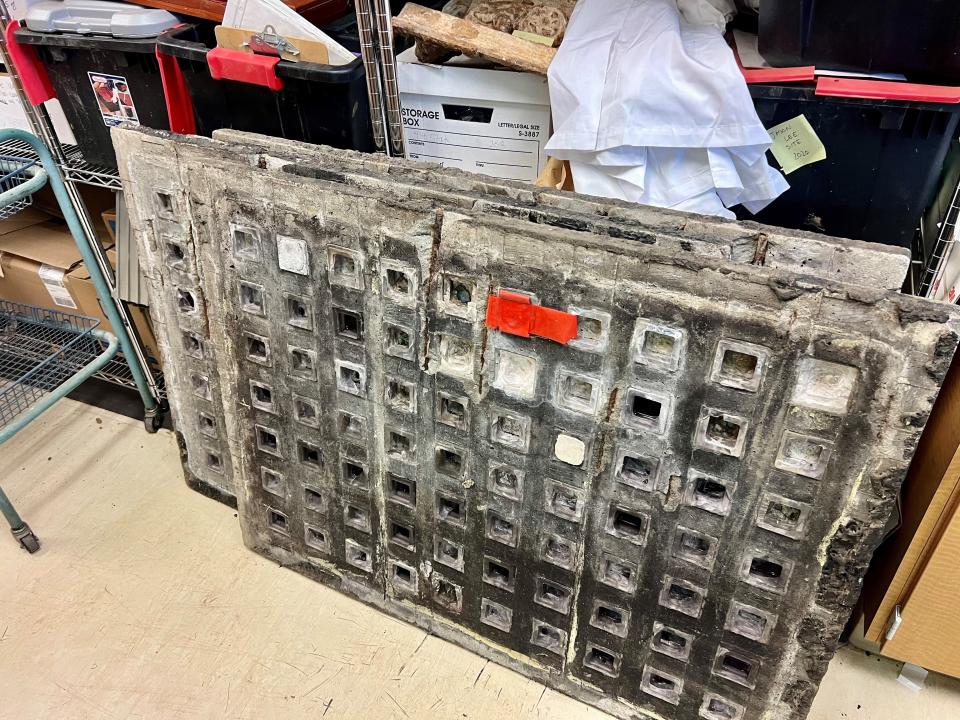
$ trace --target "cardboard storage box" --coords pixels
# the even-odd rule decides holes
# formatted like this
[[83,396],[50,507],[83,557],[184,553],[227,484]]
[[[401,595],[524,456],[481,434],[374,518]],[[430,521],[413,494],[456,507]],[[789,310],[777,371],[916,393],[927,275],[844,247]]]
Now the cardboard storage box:
[[[96,318],[100,320],[100,328],[111,332],[112,327],[101,309],[94,284],[69,231],[66,226],[40,211],[30,209],[0,223],[0,298],[8,300]],[[159,353],[146,308],[130,305],[131,315],[149,355],[159,362]],[[106,252],[112,264],[116,262],[115,252],[111,249]]]
[[547,159],[544,147],[550,136],[550,103],[546,77],[534,74],[474,66],[476,61],[454,60],[442,66],[419,63],[412,48],[397,56],[397,73],[404,129],[406,156],[500,178],[533,182],[544,168]]

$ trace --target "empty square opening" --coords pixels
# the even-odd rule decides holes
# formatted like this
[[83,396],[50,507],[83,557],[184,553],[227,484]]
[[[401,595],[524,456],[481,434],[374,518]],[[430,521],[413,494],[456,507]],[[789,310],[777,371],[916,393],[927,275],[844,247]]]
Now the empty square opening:
[[306,487],[308,488],[304,488],[304,506],[308,509],[316,511],[321,511],[324,506],[324,502],[323,497],[320,492],[312,488]]
[[178,308],[181,313],[189,314],[195,312],[197,308],[197,304],[195,296],[191,291],[184,289],[177,289],[176,294],[176,299]]
[[370,518],[368,510],[348,503],[345,508],[344,522],[350,526],[365,532],[370,531]]
[[575,547],[573,543],[565,539],[552,535],[547,535],[544,540],[543,547],[543,556],[546,561],[563,568],[570,568],[574,560]]
[[442,495],[438,495],[437,500],[437,517],[439,520],[461,525],[464,523],[464,513],[462,501]]
[[557,654],[562,654],[566,641],[566,633],[558,629],[540,621],[534,620],[531,642],[535,645],[541,647]]
[[345,365],[339,365],[339,383],[340,389],[344,390],[353,394],[362,394],[363,386],[363,382],[361,374],[359,370]]
[[385,393],[385,398],[388,405],[393,408],[405,412],[411,412],[413,409],[413,391],[412,386],[408,384],[395,379],[392,379],[387,382]]
[[209,381],[207,377],[197,374],[191,374],[191,383],[194,394],[199,397],[209,399],[210,395],[209,386]]
[[212,472],[223,473],[223,462],[220,455],[213,453],[207,453],[207,466]]
[[406,585],[413,585],[413,573],[411,569],[398,563],[393,566],[394,573],[393,574],[395,580]]
[[414,532],[412,527],[391,520],[390,527],[390,533],[389,537],[390,541],[407,548],[412,548],[414,544],[413,540],[414,536]]
[[631,409],[634,416],[645,421],[658,422],[662,411],[662,403],[651,398],[637,394],[632,397]]
[[367,482],[367,476],[365,468],[361,465],[351,461],[347,460],[342,462],[342,477],[345,482],[353,485],[366,486]]
[[707,422],[706,433],[706,437],[708,441],[732,451],[736,448],[741,430],[740,424],[728,419],[722,415],[711,415]]
[[466,428],[466,410],[465,401],[447,396],[443,395],[440,397],[439,410],[439,421],[444,424],[460,429]]
[[251,335],[247,335],[245,339],[246,343],[247,356],[248,358],[262,363],[268,361],[268,346],[264,339]]
[[663,628],[654,634],[653,643],[653,648],[662,653],[675,657],[686,657],[689,653],[688,643],[687,638],[668,628]]
[[510,569],[504,565],[487,557],[485,561],[484,572],[484,577],[485,581],[491,584],[505,589],[512,590],[513,584],[513,575]]
[[254,404],[261,407],[272,408],[273,403],[272,398],[272,390],[269,386],[253,383],[251,383],[251,391]]
[[593,344],[599,343],[602,340],[604,332],[604,323],[598,318],[580,314],[577,319],[578,330],[577,339],[586,341]]
[[328,543],[326,533],[319,529],[309,526],[305,526],[305,541],[308,546],[325,551],[328,549]]
[[332,257],[331,268],[335,274],[343,276],[355,276],[357,272],[357,266],[354,258],[345,254],[337,252],[332,252],[331,257]]
[[749,680],[753,667],[753,663],[728,653],[723,658],[721,662],[721,666],[725,672],[735,676],[743,681]]
[[342,309],[335,309],[336,327],[336,332],[338,336],[345,339],[357,341],[362,340],[363,336],[363,319],[362,314]]
[[287,320],[290,325],[303,329],[312,330],[312,318],[308,304],[305,299],[295,296],[288,295],[286,299],[287,315]]
[[312,377],[314,373],[314,363],[312,351],[291,348],[290,353],[291,369],[295,374],[306,377]]
[[416,506],[416,483],[415,481],[400,477],[388,472],[389,494],[390,499],[396,502],[412,507]]
[[571,595],[571,591],[554,583],[541,579],[538,585],[538,589],[534,600],[539,604],[552,609],[563,614],[568,612]]
[[409,276],[404,272],[394,269],[386,269],[386,275],[387,283],[390,290],[397,295],[406,296],[411,295],[412,284]]
[[649,675],[649,682],[651,687],[662,692],[667,693],[675,692],[676,686],[676,682],[673,680],[657,673],[653,672]]
[[279,450],[279,440],[276,434],[272,431],[261,427],[257,427],[257,444],[260,449],[270,453],[277,454]]
[[756,577],[771,580],[778,580],[782,577],[783,571],[783,566],[779,563],[763,558],[755,557],[750,561],[749,573]]
[[254,260],[259,258],[259,245],[257,237],[250,229],[236,227],[232,229],[234,253],[239,257]]
[[615,535],[622,537],[635,542],[644,539],[646,526],[645,520],[642,516],[628,510],[615,507],[611,508],[608,525],[608,530]]
[[740,709],[731,703],[722,699],[715,697],[711,697],[705,700],[704,707],[706,711],[710,713],[710,720],[737,720],[740,716]]
[[623,611],[617,608],[605,605],[598,605],[595,610],[592,624],[595,626],[617,635],[624,635],[626,632],[626,617]]
[[434,579],[434,598],[440,604],[456,612],[460,612],[461,596],[460,588],[453,583],[441,578]]
[[657,465],[655,460],[638,456],[624,455],[622,459],[620,470],[618,476],[621,482],[636,488],[646,489],[650,488]]
[[264,295],[262,289],[256,286],[246,283],[240,283],[240,299],[241,309],[245,312],[258,315],[263,315],[264,311]]
[[185,352],[190,356],[201,359],[203,358],[203,342],[201,337],[191,332],[182,332],[182,341]]
[[560,517],[571,520],[575,520],[579,518],[581,507],[580,500],[577,494],[571,489],[565,488],[559,485],[555,485],[547,489],[548,494],[547,497],[548,507],[552,512]]
[[395,356],[405,357],[409,355],[412,348],[413,341],[409,330],[393,325],[386,325],[386,349],[387,353]]
[[497,494],[516,500],[521,500],[521,481],[517,472],[507,467],[494,467],[491,471],[491,480],[490,489]]
[[517,527],[515,523],[499,514],[488,510],[487,523],[487,537],[498,542],[511,546],[515,546],[517,538]]
[[272,509],[268,509],[268,523],[271,529],[284,533],[288,532],[288,521],[286,516],[278,511]]
[[362,438],[365,433],[365,419],[342,410],[339,415],[339,430],[341,434],[352,436],[356,438]]
[[295,398],[294,403],[295,417],[300,422],[308,425],[315,426],[319,424],[318,410],[317,406],[311,401],[301,398]]
[[173,213],[173,200],[170,194],[161,192],[157,192],[156,195],[158,205],[158,209],[163,213],[169,215]]
[[509,632],[512,622],[512,609],[491,601],[486,598],[482,598],[481,603],[481,619],[483,623],[497,628],[505,632]]
[[451,449],[443,448],[437,448],[435,456],[435,465],[437,472],[450,477],[456,478],[460,478],[464,469],[464,458],[460,453]]
[[203,412],[198,412],[198,423],[200,432],[208,436],[213,437],[217,436],[217,420],[212,416]]
[[756,374],[759,360],[757,356],[731,349],[726,349],[723,354],[720,370],[722,376],[726,378],[739,381],[743,383],[747,383],[751,382]]
[[317,446],[302,440],[298,441],[298,456],[300,463],[317,468],[323,467],[323,457],[321,449]]
[[705,475],[694,475],[692,479],[692,497],[688,497],[688,504],[703,509],[711,513],[724,516],[728,514],[732,505],[732,498],[737,483],[725,481]]
[[497,414],[494,418],[492,431],[493,439],[503,444],[515,447],[524,447],[526,444],[526,424],[522,418],[515,416],[503,414]]
[[387,452],[389,454],[403,458],[407,457],[413,450],[413,441],[411,437],[405,434],[395,431],[388,431]]
[[615,654],[609,651],[593,645],[588,645],[584,661],[585,665],[606,675],[615,677],[618,672],[618,662]]
[[437,538],[436,543],[436,558],[439,562],[457,569],[463,568],[463,555],[461,546],[453,542],[443,538]]
[[659,598],[659,604],[695,618],[700,616],[704,600],[704,591],[689,585],[685,582],[674,580],[668,576],[664,577],[664,587]]
[[178,266],[182,264],[185,258],[185,252],[183,248],[179,243],[168,241],[166,245],[167,260],[169,265],[174,266]]

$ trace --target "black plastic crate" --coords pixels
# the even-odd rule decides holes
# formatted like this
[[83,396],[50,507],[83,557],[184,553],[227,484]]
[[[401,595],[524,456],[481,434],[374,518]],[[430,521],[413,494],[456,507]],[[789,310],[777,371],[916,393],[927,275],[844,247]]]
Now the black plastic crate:
[[338,66],[279,60],[273,71],[284,87],[276,90],[261,85],[212,77],[207,54],[216,47],[213,25],[197,24],[176,27],[162,33],[158,39],[158,51],[176,59],[193,107],[197,133],[208,136],[216,129],[229,128],[341,148],[369,151],[374,149],[364,68],[360,58],[346,65]]
[[[40,61],[44,66],[85,160],[98,165],[116,167],[116,161],[110,134],[111,127],[125,120],[134,120],[150,128],[169,129],[168,118],[159,65],[155,55],[156,38],[133,39],[104,36],[32,31],[26,28],[20,28],[15,31],[16,42],[35,47]],[[119,101],[109,101],[106,96],[115,90]]]
[[854,71],[903,73],[912,81],[960,83],[960,3],[952,0],[763,0],[760,7],[759,30],[759,51],[768,62],[776,66],[815,65],[819,68]]
[[900,100],[884,100],[817,95],[815,86],[758,84],[749,86],[760,120],[769,128],[804,114],[827,149],[827,159],[800,168],[786,177],[792,187],[755,217],[759,222],[910,248],[922,215],[932,200],[951,140],[957,135],[960,106]]

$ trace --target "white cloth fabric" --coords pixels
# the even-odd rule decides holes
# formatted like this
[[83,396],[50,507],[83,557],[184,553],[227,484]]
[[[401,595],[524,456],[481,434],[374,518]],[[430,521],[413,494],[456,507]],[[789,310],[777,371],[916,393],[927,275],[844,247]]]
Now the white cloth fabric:
[[[555,131],[546,148],[553,157],[569,160],[577,191],[654,205],[733,217],[727,208],[740,203],[755,213],[789,187],[782,175],[767,164],[765,153],[771,139],[757,116],[743,77],[723,36],[725,0],[580,0],[571,18],[565,38],[548,72]],[[696,18],[699,24],[691,24],[686,18]]]

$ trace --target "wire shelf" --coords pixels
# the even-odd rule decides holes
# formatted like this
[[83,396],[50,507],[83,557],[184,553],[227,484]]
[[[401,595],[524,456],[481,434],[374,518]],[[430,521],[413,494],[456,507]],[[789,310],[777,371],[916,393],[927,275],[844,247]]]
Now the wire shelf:
[[[13,189],[30,179],[34,174],[33,170],[38,166],[36,157],[32,158],[9,154],[0,150],[0,193],[4,193]],[[28,195],[18,200],[7,204],[0,207],[0,220],[8,219],[32,204],[32,195]]]
[[[114,190],[122,190],[122,185],[117,170],[112,168],[92,164],[84,160],[81,150],[76,145],[62,145],[66,161],[59,166],[66,179],[79,183]],[[0,144],[0,155],[8,154],[18,156],[32,160],[36,162],[38,158],[30,146],[20,140],[11,140]]]
[[103,352],[103,345],[91,332],[100,323],[96,319],[72,315],[53,310],[0,300],[0,427],[4,426],[48,393],[52,392],[78,372],[83,367]]

